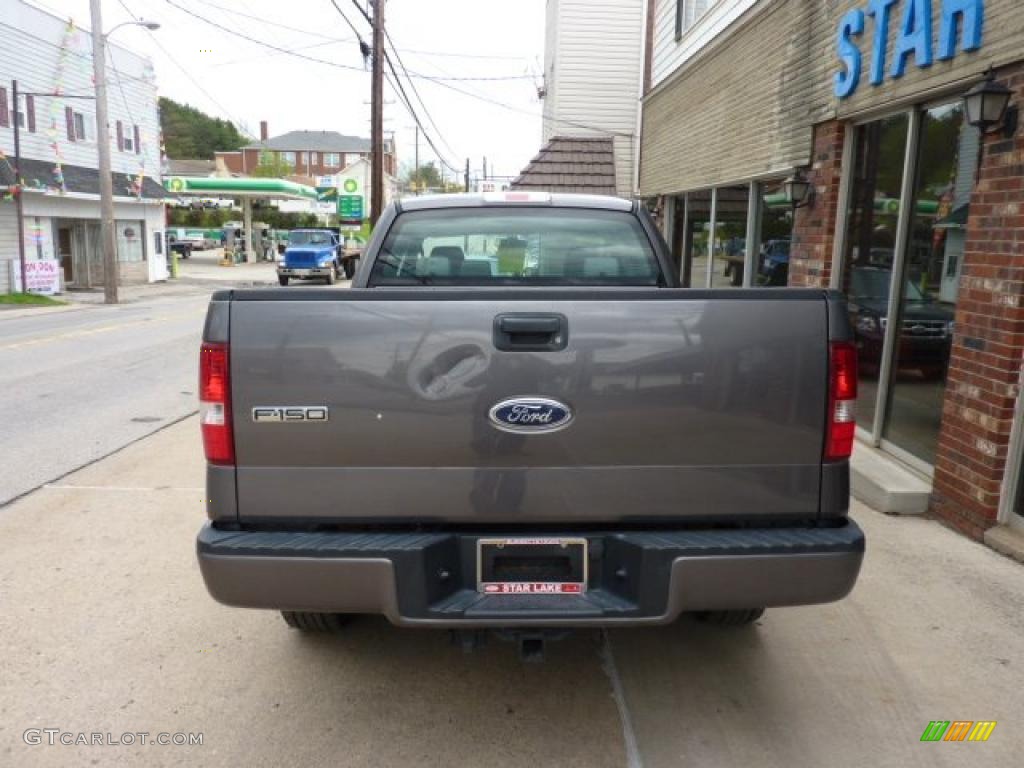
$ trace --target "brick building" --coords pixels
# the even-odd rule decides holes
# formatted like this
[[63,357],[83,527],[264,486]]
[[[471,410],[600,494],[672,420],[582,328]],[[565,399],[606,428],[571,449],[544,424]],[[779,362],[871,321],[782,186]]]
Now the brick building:
[[[270,138],[267,121],[260,121],[260,140],[250,144],[235,152],[216,152],[216,157],[233,174],[247,175],[268,158],[284,162],[292,166],[294,176],[313,181],[316,177],[336,174],[361,159],[370,159],[371,143],[369,139],[341,134],[334,131],[315,131],[303,130],[293,131]],[[396,173],[396,163],[393,141],[385,139],[384,172],[393,177]]]
[[[839,288],[847,293],[860,354],[861,371],[854,483],[866,465],[879,461],[924,488],[899,512],[920,506],[970,536],[998,544],[1024,528],[1024,414],[1018,397],[1024,346],[1024,129],[1016,128],[1015,109],[1024,102],[1024,19],[1017,0],[894,0],[882,10],[864,0],[648,0],[650,77],[643,102],[640,189],[664,211],[664,226],[685,283],[691,286],[795,285]],[[963,96],[991,70],[994,80],[1012,91],[1007,117],[984,132],[968,121]],[[812,184],[805,206],[791,206],[782,181],[802,177]]]

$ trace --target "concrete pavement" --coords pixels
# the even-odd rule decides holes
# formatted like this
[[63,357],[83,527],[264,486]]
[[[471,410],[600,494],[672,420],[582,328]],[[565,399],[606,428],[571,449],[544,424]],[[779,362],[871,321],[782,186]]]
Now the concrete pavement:
[[[1018,766],[1023,747],[1024,568],[928,520],[884,517],[858,504],[853,513],[870,538],[862,579],[849,599],[835,605],[770,611],[754,628],[718,631],[686,620],[664,628],[579,633],[552,646],[545,664],[523,666],[511,646],[496,642],[469,656],[448,644],[445,633],[393,628],[378,618],[356,620],[343,636],[310,638],[288,630],[276,614],[221,607],[206,596],[194,559],[193,537],[202,521],[202,465],[196,420],[192,417],[0,509],[0,639],[0,765],[377,766],[575,765],[584,766]],[[23,743],[24,729],[47,727],[73,732],[204,732],[203,746],[30,746]],[[926,724],[935,720],[998,720],[988,743],[919,743]]]

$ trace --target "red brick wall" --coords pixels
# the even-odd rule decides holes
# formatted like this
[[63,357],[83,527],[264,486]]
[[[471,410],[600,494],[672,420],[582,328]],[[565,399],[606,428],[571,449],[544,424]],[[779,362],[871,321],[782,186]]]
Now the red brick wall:
[[[936,465],[932,512],[973,538],[980,538],[985,529],[995,524],[1024,349],[1024,131],[1007,141],[1001,134],[986,136],[977,184],[971,198],[966,245],[955,320],[955,330]],[[1016,103],[1024,107],[1024,63],[998,72],[998,79],[1014,91]]]
[[833,121],[815,126],[813,140],[812,165],[806,176],[814,187],[813,203],[795,210],[788,281],[790,286],[827,287],[830,279],[835,233],[845,127],[843,122]]

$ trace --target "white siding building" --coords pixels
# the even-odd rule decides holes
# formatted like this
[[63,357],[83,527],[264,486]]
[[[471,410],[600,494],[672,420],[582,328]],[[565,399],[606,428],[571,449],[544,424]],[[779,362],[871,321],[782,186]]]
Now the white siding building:
[[547,0],[546,16],[543,128],[542,138],[545,144],[555,137],[592,138],[613,138],[616,187],[617,194],[628,197],[634,193],[634,165],[637,147],[639,103],[642,88],[644,15],[646,0]]
[[[61,263],[65,284],[92,286],[102,284],[102,262],[99,246],[98,156],[94,101],[67,97],[93,95],[93,69],[90,32],[20,0],[0,0],[0,28],[5,43],[0,47],[0,269],[0,291],[11,290],[12,263],[17,266],[19,259],[15,195],[21,195],[26,259],[56,259]],[[164,210],[160,171],[160,133],[155,80],[150,60],[111,43],[107,71],[116,232],[121,281],[130,283],[165,279],[167,275],[163,244]],[[14,122],[18,122],[20,138],[20,184],[15,172]],[[14,104],[14,80],[21,95]]]

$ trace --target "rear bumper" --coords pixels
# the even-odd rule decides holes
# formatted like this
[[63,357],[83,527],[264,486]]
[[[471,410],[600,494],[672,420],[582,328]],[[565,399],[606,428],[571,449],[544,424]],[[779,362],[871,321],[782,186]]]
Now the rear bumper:
[[293,267],[277,266],[277,272],[279,276],[300,278],[319,277],[328,277],[334,270],[333,266],[319,267]]
[[832,528],[586,532],[590,554],[588,591],[584,595],[486,596],[475,591],[476,533],[310,533],[278,531],[239,532],[219,530],[207,523],[197,540],[198,562],[209,593],[220,602],[233,606],[298,611],[383,614],[396,625],[451,627],[644,625],[669,623],[685,611],[749,608],[827,603],[848,595],[859,573],[865,546],[864,534],[851,520]]

